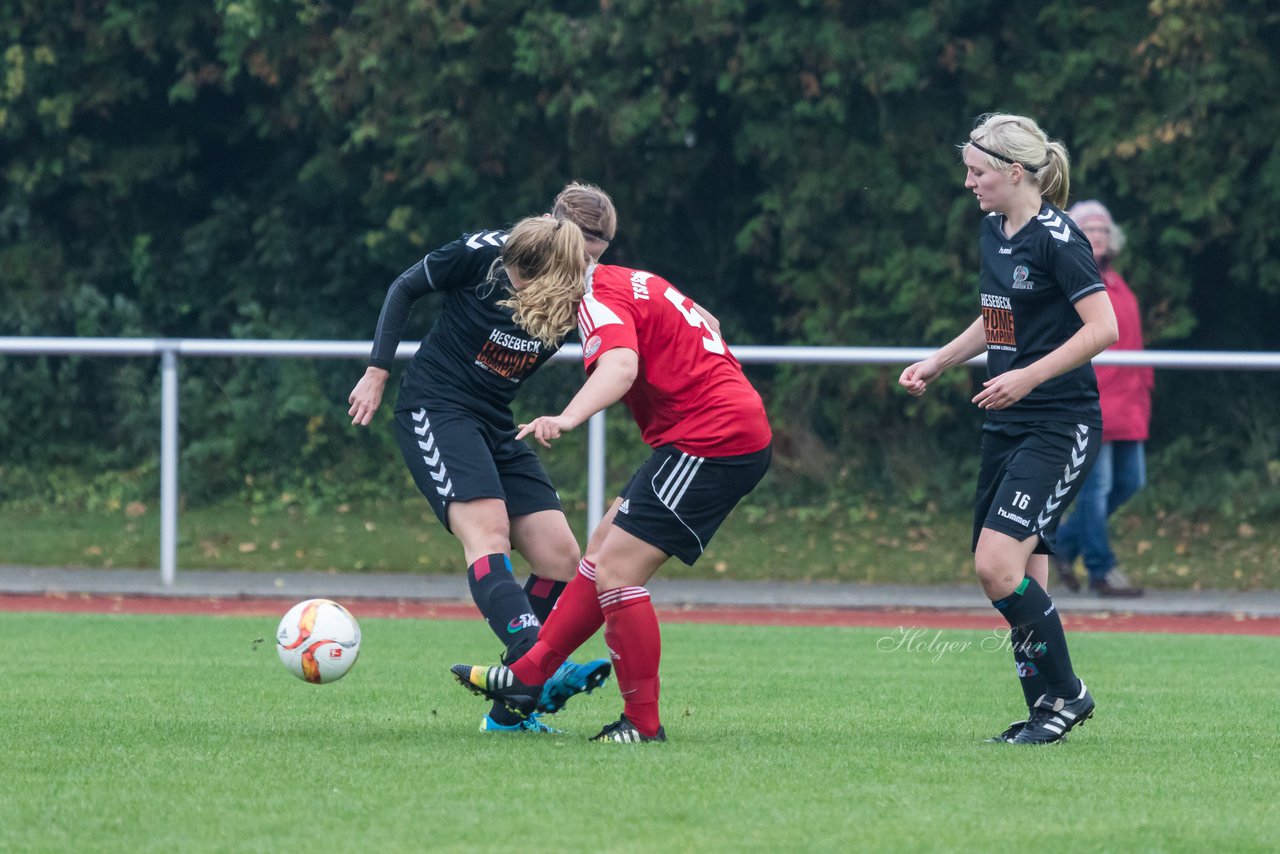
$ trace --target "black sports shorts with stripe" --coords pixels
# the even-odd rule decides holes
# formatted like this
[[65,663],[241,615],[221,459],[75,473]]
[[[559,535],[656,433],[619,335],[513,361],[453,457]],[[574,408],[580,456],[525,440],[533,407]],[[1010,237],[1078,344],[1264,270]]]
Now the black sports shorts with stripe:
[[498,428],[470,414],[444,408],[433,409],[396,410],[394,433],[415,483],[448,531],[448,504],[493,497],[505,501],[509,518],[549,509],[562,510],[562,505],[551,481],[536,454],[525,442],[514,440],[515,430]]
[[975,505],[972,547],[975,551],[982,528],[989,528],[1022,541],[1033,535],[1039,536],[1035,554],[1053,554],[1058,525],[1066,509],[1076,497],[1094,465],[1101,449],[1101,427],[1061,422],[988,422],[983,427],[980,470]]
[[621,492],[622,504],[612,523],[630,534],[691,566],[700,556],[716,531],[740,500],[757,485],[768,469],[772,454],[771,446],[750,454],[727,457],[696,457],[669,445],[657,448]]

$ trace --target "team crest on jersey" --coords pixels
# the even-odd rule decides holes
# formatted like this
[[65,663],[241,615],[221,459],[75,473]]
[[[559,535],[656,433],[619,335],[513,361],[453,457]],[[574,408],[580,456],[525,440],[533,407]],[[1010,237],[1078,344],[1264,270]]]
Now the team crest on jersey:
[[599,336],[591,336],[584,347],[584,358],[592,358],[600,349],[602,342]]
[[1023,289],[1030,290],[1034,288],[1034,283],[1029,280],[1029,268],[1023,265],[1017,265],[1013,272],[1012,289]]

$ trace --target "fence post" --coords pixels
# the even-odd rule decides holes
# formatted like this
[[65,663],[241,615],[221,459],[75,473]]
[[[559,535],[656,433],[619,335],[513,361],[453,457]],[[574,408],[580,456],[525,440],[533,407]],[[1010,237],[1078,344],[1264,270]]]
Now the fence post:
[[162,390],[160,484],[161,489],[160,504],[160,569],[162,586],[171,588],[175,584],[178,517],[178,377],[176,342],[166,342],[163,346],[161,358]]
[[605,462],[606,450],[605,411],[601,410],[591,417],[588,422],[588,450],[587,529],[584,541],[589,538],[603,517],[605,510]]

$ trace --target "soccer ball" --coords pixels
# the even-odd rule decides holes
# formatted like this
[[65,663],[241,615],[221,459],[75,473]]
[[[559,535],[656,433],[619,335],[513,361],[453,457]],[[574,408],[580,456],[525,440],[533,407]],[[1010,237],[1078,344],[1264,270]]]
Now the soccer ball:
[[360,629],[354,617],[342,606],[328,599],[309,599],[294,605],[283,617],[277,630],[277,653],[287,669],[300,679],[317,684],[333,682],[344,676],[354,665],[358,656],[361,639]]

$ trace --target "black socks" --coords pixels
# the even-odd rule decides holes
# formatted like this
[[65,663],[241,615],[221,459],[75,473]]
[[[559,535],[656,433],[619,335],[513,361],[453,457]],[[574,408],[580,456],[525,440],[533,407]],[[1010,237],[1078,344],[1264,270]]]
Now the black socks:
[[480,558],[468,568],[468,583],[474,601],[492,631],[504,645],[503,663],[508,664],[518,659],[533,646],[537,639],[540,623],[524,590],[514,579],[510,559],[504,554],[492,554]]
[[538,619],[540,623],[544,623],[553,609],[561,594],[567,586],[567,582],[556,581],[530,574],[524,586],[524,590],[527,595],[534,614]]
[[1048,687],[1037,665],[1032,655],[1034,641],[1030,639],[1027,632],[1021,627],[1011,627],[1009,637],[1014,656],[1020,686],[1023,692],[1029,710],[1041,695],[1048,693]]
[[[508,665],[519,659],[534,646],[542,623],[550,614],[567,583],[530,575],[523,588],[515,581],[509,557],[503,553],[484,556],[468,567],[467,578],[472,597],[490,628],[505,647],[501,662]],[[509,727],[519,723],[523,718],[495,702],[489,714],[495,724]]]
[[1035,689],[1036,677],[1028,680],[1025,674],[1037,672],[1047,694],[1055,697],[1076,698],[1081,688],[1073,670],[1060,617],[1052,600],[1044,589],[1031,576],[1026,576],[1016,590],[1008,596],[993,603],[1012,628],[1011,640],[1015,645],[1015,656],[1024,692],[1029,697],[1029,706],[1039,695],[1031,697],[1030,692]]

